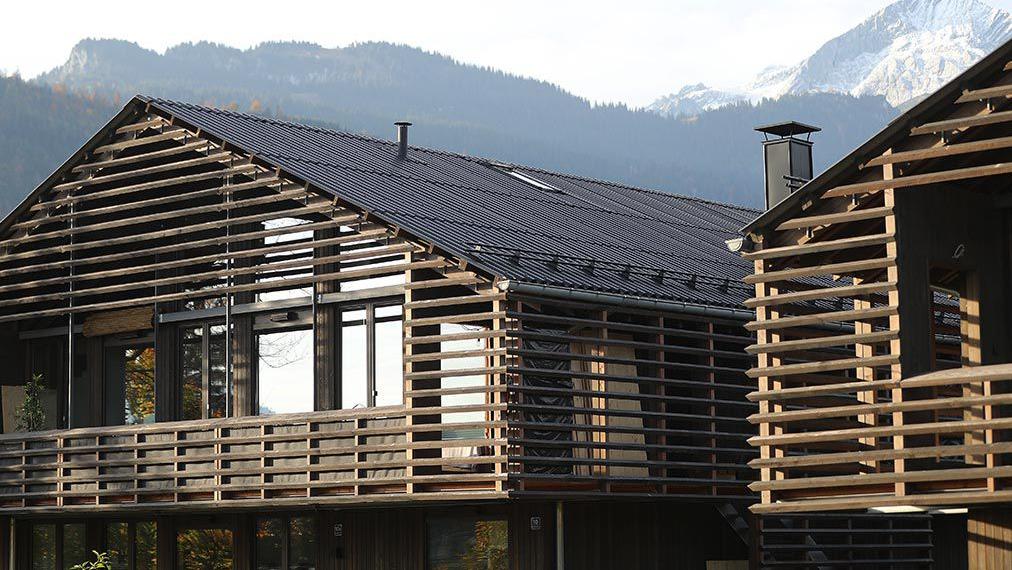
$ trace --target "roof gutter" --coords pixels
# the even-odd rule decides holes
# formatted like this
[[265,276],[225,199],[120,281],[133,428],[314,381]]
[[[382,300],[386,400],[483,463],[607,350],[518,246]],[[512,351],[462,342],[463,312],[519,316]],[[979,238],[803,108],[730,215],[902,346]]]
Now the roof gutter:
[[591,291],[510,280],[502,280],[497,285],[500,291],[521,294],[533,294],[598,303],[664,311],[708,317],[716,317],[737,320],[752,320],[756,315],[751,311],[746,310],[687,303],[675,301]]

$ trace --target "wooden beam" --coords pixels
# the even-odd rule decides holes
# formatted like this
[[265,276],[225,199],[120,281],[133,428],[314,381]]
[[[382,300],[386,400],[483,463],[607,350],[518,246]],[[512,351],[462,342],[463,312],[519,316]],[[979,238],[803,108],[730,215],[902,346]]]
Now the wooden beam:
[[1012,173],[1012,163],[997,163],[980,166],[975,166],[923,174],[917,174],[888,180],[842,185],[829,190],[823,194],[824,198],[848,196],[888,189],[896,189],[931,184],[964,180],[1001,175]]

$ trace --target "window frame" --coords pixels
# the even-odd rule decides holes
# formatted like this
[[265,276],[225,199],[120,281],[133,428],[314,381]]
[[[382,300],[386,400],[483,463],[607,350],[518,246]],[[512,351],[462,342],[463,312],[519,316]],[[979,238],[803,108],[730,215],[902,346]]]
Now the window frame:
[[[404,337],[403,323],[404,319],[403,299],[378,298],[378,299],[336,304],[336,310],[339,316],[336,325],[342,329],[340,336],[343,340],[343,327],[365,325],[366,354],[365,359],[366,367],[366,408],[372,408],[377,407],[376,402],[378,394],[376,379],[376,362],[377,344],[376,325],[380,323],[401,321],[400,347],[403,357]],[[376,309],[391,306],[399,306],[401,310],[399,315],[384,317],[376,317]],[[344,312],[357,310],[365,310],[365,317],[360,320],[344,321]],[[345,377],[339,368],[337,394],[343,394]],[[344,347],[342,342],[339,347],[340,354],[335,366],[340,366],[344,359]],[[402,364],[401,375],[401,400],[403,404],[403,376],[404,372]]]
[[[253,399],[252,409],[256,415],[260,415],[261,406],[260,351],[260,336],[265,335],[302,331],[309,331],[312,337],[311,342],[314,347],[309,356],[312,362],[313,376],[311,380],[312,388],[312,412],[317,409],[316,396],[317,390],[315,369],[317,356],[315,351],[316,333],[314,309],[310,306],[297,309],[286,310],[262,311],[253,313],[252,340],[249,376],[251,383],[251,392]],[[272,315],[295,314],[295,318],[280,322],[273,322]],[[264,323],[260,320],[266,317],[268,322]],[[308,318],[304,315],[308,313]]]
[[[180,420],[184,415],[183,404],[185,399],[184,353],[185,348],[184,335],[186,329],[201,328],[201,411],[201,420],[211,419],[210,411],[211,329],[218,326],[225,327],[225,321],[217,319],[208,319],[179,323],[176,327],[177,342],[178,376],[175,396],[179,402],[178,409]],[[226,393],[225,418],[232,417],[233,398],[228,394],[233,387],[228,383],[226,369]],[[229,348],[226,343],[225,349],[226,361],[224,366],[228,366],[227,352]],[[224,342],[228,342],[227,330],[222,338]],[[194,421],[198,418],[190,418]]]
[[261,521],[271,519],[280,519],[282,531],[281,542],[281,570],[289,570],[291,566],[292,528],[292,519],[305,518],[311,519],[313,531],[313,544],[314,548],[313,557],[315,570],[321,570],[321,530],[320,519],[314,514],[271,513],[254,517],[252,521],[252,569],[257,569],[259,565],[259,545],[257,541],[257,531]]
[[154,406],[154,410],[152,414],[152,423],[157,423],[159,402],[158,401],[158,352],[155,334],[152,331],[137,335],[125,334],[112,335],[105,337],[102,343],[101,372],[101,379],[102,401],[101,408],[98,412],[103,426],[145,425],[145,422],[130,424],[126,423],[125,384],[126,377],[122,378],[124,385],[124,405],[120,412],[120,416],[115,421],[110,417],[109,398],[110,379],[108,375],[112,352],[122,352],[129,349],[153,350],[155,359],[152,371],[152,399]]
[[142,523],[151,524],[155,526],[156,556],[156,560],[159,553],[157,548],[158,534],[159,529],[156,520],[152,519],[113,519],[102,521],[101,528],[102,528],[101,543],[104,551],[109,552],[109,526],[115,524],[123,524],[127,525],[127,567],[121,570],[136,570],[137,566],[137,525]]

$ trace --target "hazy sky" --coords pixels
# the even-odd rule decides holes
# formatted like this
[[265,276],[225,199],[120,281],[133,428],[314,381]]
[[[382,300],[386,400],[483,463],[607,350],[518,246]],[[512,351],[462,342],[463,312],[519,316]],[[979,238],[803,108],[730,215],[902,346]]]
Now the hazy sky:
[[[466,61],[550,81],[593,101],[622,101],[638,107],[691,81],[721,86],[740,84],[769,64],[791,64],[888,4],[886,0],[627,0],[615,2],[560,0],[482,2],[474,0],[405,0],[312,2],[296,0],[250,0],[240,3],[179,0],[158,4],[105,0],[97,2],[57,2],[39,0],[11,2],[5,7],[4,33],[0,35],[0,69],[30,77],[63,62],[73,45],[83,37],[129,39],[156,51],[181,42],[207,40],[245,48],[267,40],[304,40],[330,47],[371,40],[400,42],[438,52]],[[1012,0],[991,0],[993,6],[1012,9]]]

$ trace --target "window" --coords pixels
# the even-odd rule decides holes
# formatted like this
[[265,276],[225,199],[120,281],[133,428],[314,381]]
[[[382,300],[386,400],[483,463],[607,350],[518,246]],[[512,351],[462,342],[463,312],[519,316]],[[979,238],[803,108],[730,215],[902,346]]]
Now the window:
[[32,527],[31,550],[32,566],[32,570],[55,570],[57,567],[56,556],[56,525],[50,524],[34,524]]
[[182,419],[187,420],[224,417],[228,415],[227,408],[228,399],[227,394],[225,328],[223,324],[203,323],[181,327],[181,340],[182,392],[181,397]]
[[177,570],[229,570],[233,569],[234,548],[232,531],[226,528],[205,527],[180,529],[177,533],[176,547],[177,551]]
[[86,547],[85,524],[77,523],[79,524],[67,524],[63,525],[62,547],[62,568],[69,569],[76,565],[81,564],[91,559],[91,554]]
[[389,305],[367,304],[363,307],[344,309],[341,314],[341,396],[342,408],[347,408],[397,405],[403,403],[403,323],[402,308],[399,304]]
[[114,343],[106,348],[105,378],[105,417],[107,425],[133,425],[153,422],[155,418],[155,349],[146,343],[125,345]]
[[[452,370],[468,370],[485,368],[490,364],[485,357],[480,355],[487,347],[487,340],[483,338],[465,338],[469,337],[480,337],[479,333],[487,329],[481,326],[447,323],[442,323],[440,327],[440,335],[454,335],[466,337],[440,342],[440,353],[461,353],[474,355],[442,360],[441,369]],[[489,378],[484,374],[470,374],[462,376],[447,376],[441,380],[441,388],[479,388],[489,383]],[[485,404],[487,396],[482,393],[465,393],[442,396],[442,406],[464,406]],[[467,411],[463,412],[450,412],[442,414],[442,421],[448,423],[462,423],[479,422],[485,420],[485,413],[480,411]],[[484,437],[483,431],[479,428],[448,430],[444,432],[444,439],[467,439]]]
[[309,311],[259,315],[256,320],[257,386],[259,413],[263,415],[314,411],[314,365],[313,334],[311,328],[312,317]]
[[474,517],[441,517],[428,519],[427,528],[427,570],[467,570],[480,567],[484,570],[508,570],[508,522],[502,519],[489,519]]
[[[309,276],[313,270],[310,262],[313,255],[313,249],[309,247],[297,247],[302,244],[311,245],[314,235],[313,230],[297,231],[297,227],[311,222],[297,218],[279,218],[263,222],[263,230],[275,230],[278,234],[265,237],[263,241],[264,246],[273,249],[264,256],[264,263],[289,263],[301,259],[306,259],[305,265],[284,270],[259,278],[259,282],[282,282],[287,279],[294,279]],[[289,288],[279,288],[278,290],[257,292],[255,299],[259,302],[311,296],[313,287],[308,284]]]
[[[402,252],[391,253],[388,247],[389,244],[385,238],[365,238],[345,243],[339,247],[342,254],[352,254],[354,259],[340,262],[340,271],[346,274],[340,285],[340,291],[345,292],[358,291],[404,284],[405,274],[404,269],[384,271],[384,267],[404,265],[406,255]],[[353,236],[357,232],[353,227],[341,226],[341,236]],[[356,278],[349,278],[350,274],[355,274]]]
[[90,553],[86,546],[85,524],[79,523],[72,524],[33,524],[31,528],[31,570],[68,570],[72,567],[88,560]]
[[316,570],[316,552],[315,519],[311,517],[273,517],[258,519],[256,531],[256,570]]
[[106,550],[110,557],[111,567],[120,570],[155,570],[157,563],[156,523],[152,521],[139,521],[137,522],[114,522],[106,525]]

